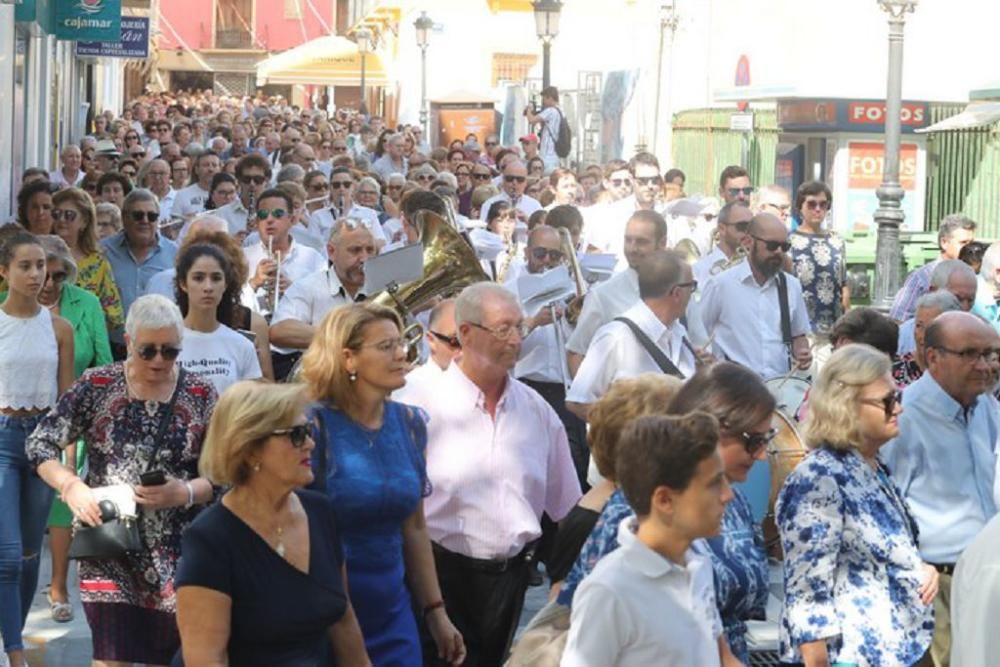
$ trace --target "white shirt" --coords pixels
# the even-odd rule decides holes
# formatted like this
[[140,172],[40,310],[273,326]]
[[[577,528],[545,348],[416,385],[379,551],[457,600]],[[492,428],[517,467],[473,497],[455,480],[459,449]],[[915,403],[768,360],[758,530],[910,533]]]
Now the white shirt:
[[[324,270],[327,265],[327,260],[315,250],[298,243],[291,239],[291,244],[288,253],[282,257],[280,272],[293,284],[298,280],[312,273]],[[247,260],[251,277],[255,275],[259,262],[268,257],[267,249],[262,242],[242,249]],[[256,291],[256,297],[263,297],[268,291],[262,287]],[[259,312],[260,305],[257,299],[251,308]],[[285,298],[283,294],[278,305]]]
[[434,488],[425,501],[428,534],[433,541],[453,552],[478,559],[503,559],[513,557],[541,535],[540,519],[544,511],[556,522],[567,515],[581,495],[564,428],[554,410],[532,389],[510,377],[496,410],[495,420],[487,413],[482,392],[454,362],[440,377],[405,393],[403,401],[422,407],[428,414],[427,474]]
[[311,232],[324,240],[328,239],[330,231],[339,217],[352,217],[361,220],[370,231],[376,241],[388,242],[387,238],[378,217],[378,213],[373,209],[356,204],[352,205],[345,215],[335,217],[333,207],[319,209],[310,214],[308,226]]
[[713,274],[712,271],[713,267],[720,262],[725,262],[729,259],[720,246],[716,245],[708,255],[704,256],[697,261],[693,267],[693,277],[698,282],[700,291],[703,291],[709,280],[715,277],[719,273]]
[[174,203],[176,199],[177,191],[171,187],[170,187],[167,193],[159,201],[159,215],[161,222],[168,219],[174,214]]
[[[617,201],[580,209],[584,219],[584,248],[594,246],[602,253],[613,254],[618,258],[617,271],[622,271],[628,268],[627,261],[624,255],[624,236],[627,223],[639,208],[634,194]],[[653,209],[662,214],[664,206],[658,205]]]
[[507,192],[501,191],[500,193],[485,201],[480,210],[480,220],[485,222],[491,206],[496,202],[501,201],[511,203],[515,210],[522,212],[526,217],[530,217],[534,212],[542,209],[541,204],[533,198],[527,195],[523,195],[517,199],[516,205]]
[[434,360],[428,357],[427,361],[410,371],[406,376],[406,384],[401,388],[392,393],[392,400],[403,403],[412,403],[414,399],[421,389],[438,380],[443,373],[445,369],[441,369]]
[[685,555],[686,564],[681,566],[667,559],[638,540],[633,533],[636,522],[634,518],[620,524],[618,538],[621,547],[599,561],[591,574],[584,579],[574,597],[568,641],[560,663],[560,667],[648,667],[653,665],[713,667],[720,664],[718,641],[722,628],[715,601],[711,561],[690,548]]
[[670,241],[671,247],[675,247],[682,240],[687,239],[693,242],[702,254],[707,253],[712,246],[712,237],[715,223],[706,222],[702,216],[680,216],[666,215],[667,229],[667,236]]
[[912,317],[902,322],[899,326],[898,333],[897,355],[902,355],[916,350],[915,335],[915,318]]
[[179,217],[187,217],[195,215],[204,211],[204,207],[209,197],[209,192],[201,188],[197,182],[178,191],[174,200],[172,207],[172,215]]
[[[590,405],[600,399],[615,381],[626,378],[632,378],[644,373],[664,373],[642,345],[628,326],[621,322],[611,321],[600,328],[594,337],[566,395],[566,401]],[[696,372],[695,357],[685,342],[686,330],[678,320],[668,327],[662,323],[643,301],[638,301],[622,315],[635,323],[688,379]]]
[[353,299],[346,293],[333,267],[313,273],[293,283],[282,297],[272,319],[272,325],[285,320],[296,320],[315,327],[334,308],[364,300],[365,295],[360,292]]
[[539,135],[539,153],[543,160],[552,159],[558,159],[555,147],[556,140],[559,134],[561,119],[561,112],[555,107],[545,107],[537,114],[542,122]]
[[[571,326],[562,318],[557,322],[536,327],[523,339],[519,359],[513,372],[517,378],[540,382],[565,384],[564,371],[565,343],[572,331]],[[522,266],[516,273],[511,266],[509,273],[519,274],[508,277],[504,287],[517,294],[517,278],[521,271],[527,271],[526,265],[522,262]],[[561,327],[563,345],[559,345],[556,328]]]
[[49,180],[53,185],[61,187],[66,186],[79,186],[82,182],[86,175],[82,168],[78,173],[77,177],[73,183],[69,183],[64,174],[61,168],[60,169],[49,172]]
[[[300,223],[295,223],[289,229],[289,235],[298,243],[313,249],[320,253],[324,258],[328,258],[326,244],[317,234],[315,231]],[[260,234],[255,231],[247,235],[244,241],[244,246],[251,246],[260,243]]]
[[997,664],[996,651],[992,642],[1000,612],[1000,559],[996,558],[1000,550],[1000,515],[990,521],[970,544],[959,559],[951,584],[951,664],[957,667],[992,667]]
[[567,350],[582,355],[586,354],[591,341],[599,328],[623,313],[639,300],[638,275],[633,269],[627,269],[613,275],[607,281],[595,284],[587,293],[574,332],[567,342]]
[[229,233],[234,236],[247,230],[247,224],[250,213],[238,196],[233,201],[226,205],[213,210],[212,213],[226,220]]
[[229,387],[239,381],[256,379],[263,376],[254,344],[247,338],[227,326],[220,324],[216,330],[210,333],[204,333],[185,327],[182,342],[182,349],[177,361],[187,370],[200,375],[213,384],[220,395]]
[[[767,280],[763,286],[758,285],[752,274],[749,262],[745,261],[715,276],[707,285],[699,305],[704,327],[711,337],[714,332],[714,354],[750,368],[765,378],[783,375],[789,370],[789,352],[782,339],[780,310],[776,275]],[[810,333],[810,324],[799,280],[786,272],[785,276],[787,287],[792,338]]]

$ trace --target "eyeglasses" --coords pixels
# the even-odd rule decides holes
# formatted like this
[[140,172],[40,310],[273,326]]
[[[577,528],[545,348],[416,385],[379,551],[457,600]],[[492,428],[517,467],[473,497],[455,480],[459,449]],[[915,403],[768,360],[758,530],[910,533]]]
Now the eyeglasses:
[[330,184],[326,182],[318,182],[310,185],[310,190],[323,191],[330,189]]
[[456,171],[455,173],[456,177],[463,176],[470,176],[470,172],[465,170],[461,170],[463,171]]
[[305,445],[306,439],[311,437],[311,428],[309,424],[298,424],[290,428],[272,431],[271,435],[287,435],[293,447],[299,449]]
[[654,177],[635,177],[635,183],[639,186],[659,185],[663,182],[660,176],[656,176]]
[[609,180],[613,187],[619,188],[623,186],[628,187],[632,187],[632,180],[627,178],[615,178]]
[[887,421],[892,417],[897,404],[901,403],[903,393],[899,390],[895,390],[881,398],[875,399],[859,399],[862,404],[870,405],[883,408],[885,417]]
[[245,176],[241,177],[240,181],[245,185],[253,184],[256,185],[263,185],[267,181],[267,177],[262,175],[254,175],[252,176]]
[[275,219],[282,219],[287,215],[288,211],[282,208],[277,208],[269,209],[263,208],[257,210],[256,214],[257,220],[263,221],[271,217]]
[[329,185],[330,189],[350,189],[353,185],[353,181],[331,181]]
[[804,203],[806,207],[810,210],[828,210],[830,207],[830,202],[827,200],[806,200]]
[[523,183],[527,180],[526,176],[509,175],[505,175],[503,180],[507,183]]
[[368,347],[376,349],[379,352],[385,354],[389,354],[398,349],[404,350],[404,353],[408,351],[410,346],[410,341],[404,338],[403,337],[387,339],[373,344],[364,344],[360,347]]
[[157,222],[160,213],[152,211],[146,211],[134,210],[130,212],[130,217],[132,221],[137,223],[145,221],[152,223]]
[[488,173],[472,173],[471,176],[474,180],[489,180],[492,176]]
[[561,261],[565,255],[560,249],[551,249],[540,247],[535,247],[530,250],[532,255],[535,259],[540,261],[548,258],[553,261]]
[[64,219],[70,223],[75,222],[79,215],[79,214],[76,210],[56,208],[53,208],[50,213],[53,220],[58,221]]
[[754,235],[750,235],[754,240],[762,243],[769,252],[776,252],[779,248],[784,252],[788,252],[791,247],[791,243],[786,241],[776,241],[763,239]]
[[791,208],[789,204],[783,204],[781,205],[770,203],[761,202],[761,208],[769,208],[773,209],[777,211],[783,215],[787,214]]
[[753,194],[755,188],[751,186],[740,188],[728,188],[727,191],[730,197],[736,197],[742,194],[746,196],[749,196]]
[[746,233],[748,231],[750,223],[749,221],[743,221],[739,222],[723,222],[722,224],[727,226],[731,226],[735,228],[738,232],[742,233]]
[[440,341],[446,344],[453,349],[461,349],[461,344],[456,334],[449,336],[430,330],[429,333]]
[[961,350],[955,350],[940,346],[933,347],[942,352],[960,357],[966,363],[973,364],[982,359],[988,363],[996,363],[1000,358],[1000,350],[994,349],[984,349],[968,348]]
[[505,324],[495,328],[490,328],[474,322],[469,322],[470,325],[477,328],[490,333],[496,338],[504,341],[509,340],[515,332],[522,339],[526,337],[530,331],[529,327],[523,322],[516,325]]
[[685,281],[687,282],[676,283],[672,288],[686,288],[690,287],[693,291],[697,289],[698,285],[698,280]]
[[356,194],[359,197],[367,195],[376,196],[380,195],[378,191],[369,190],[365,189],[366,190],[358,190]]
[[172,362],[176,360],[181,351],[180,347],[165,345],[161,346],[153,345],[141,345],[136,350],[137,355],[144,361],[151,361],[159,354],[165,361]]
[[145,151],[131,151],[130,154],[132,157],[141,158],[145,157],[146,153]]
[[58,271],[56,272],[47,274],[46,281],[51,280],[55,284],[59,284],[65,282],[69,274],[65,271]]

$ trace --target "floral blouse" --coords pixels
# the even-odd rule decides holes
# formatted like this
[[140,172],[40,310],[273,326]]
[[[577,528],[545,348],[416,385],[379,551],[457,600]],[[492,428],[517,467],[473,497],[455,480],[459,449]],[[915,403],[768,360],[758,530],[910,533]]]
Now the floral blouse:
[[124,314],[120,294],[115,282],[110,264],[103,254],[98,251],[77,262],[78,270],[76,285],[94,294],[100,301],[110,331],[124,326]]
[[842,315],[842,294],[846,276],[846,253],[844,240],[835,234],[808,234],[798,230],[788,235],[791,246],[790,254],[793,266],[793,272],[801,283],[803,296],[813,328],[817,333],[828,333],[837,319]]
[[831,664],[838,662],[868,667],[910,666],[919,661],[929,646],[934,627],[933,608],[921,602],[919,588],[925,576],[917,546],[917,528],[902,495],[890,481],[882,463],[876,472],[856,450],[840,451],[824,447],[811,452],[787,478],[777,500],[777,522],[784,551],[785,600],[781,618],[780,645],[782,662],[801,662],[800,644],[825,638]]
[[897,357],[892,366],[892,375],[894,383],[898,389],[903,389],[919,379],[923,373],[916,361],[915,353],[909,352]]

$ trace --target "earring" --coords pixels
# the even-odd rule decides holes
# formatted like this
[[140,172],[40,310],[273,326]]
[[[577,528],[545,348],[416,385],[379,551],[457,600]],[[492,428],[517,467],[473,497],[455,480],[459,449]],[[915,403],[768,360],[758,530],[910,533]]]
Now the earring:
[[258,462],[254,464],[253,467],[254,472],[259,472],[261,469],[261,464]]
[[357,379],[357,373],[355,372],[350,372],[348,375],[350,383],[351,382],[355,382]]

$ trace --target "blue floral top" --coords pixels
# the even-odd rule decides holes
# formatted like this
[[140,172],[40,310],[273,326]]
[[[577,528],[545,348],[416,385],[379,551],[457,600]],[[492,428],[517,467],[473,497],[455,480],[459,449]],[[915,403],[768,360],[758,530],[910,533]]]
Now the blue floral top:
[[751,506],[741,491],[733,488],[734,497],[725,508],[720,536],[707,540],[699,540],[693,546],[697,551],[710,556],[713,568],[715,595],[728,644],[733,654],[745,664],[750,665],[749,652],[746,641],[746,619],[763,619],[768,595],[769,577],[767,559],[762,530],[759,524],[754,524]]
[[842,313],[842,293],[846,276],[846,260],[845,243],[843,239],[834,234],[807,234],[799,229],[789,235],[791,250],[790,254],[793,265],[793,272],[801,283],[804,301],[814,330],[818,333],[828,333]]
[[616,489],[605,505],[590,535],[584,544],[572,568],[564,581],[557,599],[559,603],[570,607],[577,588],[582,581],[594,568],[601,558],[618,548],[618,533],[620,524],[634,515],[621,489]]
[[810,453],[787,478],[777,500],[777,522],[784,551],[785,598],[780,627],[781,661],[801,663],[800,644],[825,638],[831,662],[884,667],[915,664],[930,645],[934,624],[932,607],[923,604],[918,590],[925,575],[917,546],[917,529],[902,495],[890,481],[882,464],[876,472],[857,452],[821,448]]

